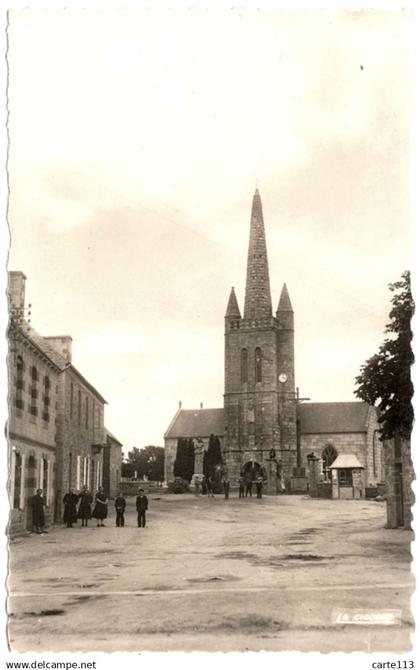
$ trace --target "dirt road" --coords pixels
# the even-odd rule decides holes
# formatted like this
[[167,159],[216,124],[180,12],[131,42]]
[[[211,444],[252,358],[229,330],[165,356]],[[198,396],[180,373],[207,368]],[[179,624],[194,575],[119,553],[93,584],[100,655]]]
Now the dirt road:
[[[115,528],[113,510],[105,528],[98,528],[91,520],[89,528],[53,528],[48,535],[23,538],[10,542],[9,637],[12,651],[47,651],[234,650],[409,651],[413,620],[409,611],[413,582],[410,572],[410,531],[384,529],[385,515],[383,502],[314,500],[293,496],[270,497],[246,500],[163,495],[158,500],[151,497],[147,528],[137,529],[133,500],[129,501],[125,528]],[[395,610],[401,619],[401,625],[353,625],[337,623],[337,610]]]

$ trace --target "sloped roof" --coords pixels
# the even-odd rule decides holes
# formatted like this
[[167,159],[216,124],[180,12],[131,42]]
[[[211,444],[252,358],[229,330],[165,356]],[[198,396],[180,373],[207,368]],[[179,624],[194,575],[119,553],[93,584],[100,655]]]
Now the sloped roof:
[[18,329],[21,334],[35,345],[55,366],[61,370],[61,372],[70,368],[101,402],[107,405],[107,402],[99,392],[80,372],[73,364],[68,363],[65,359],[50,343],[48,339],[40,335],[29,323],[25,322],[25,326]]
[[215,408],[211,409],[202,409],[180,410],[165,434],[165,438],[194,437],[207,437],[212,434],[220,436],[224,435],[225,430],[224,421],[224,412],[223,408]]
[[331,465],[330,468],[334,469],[341,468],[357,468],[366,469],[361,464],[357,457],[352,454],[340,454]]
[[39,334],[29,323],[25,321],[24,325],[19,328],[20,333],[34,344],[35,344],[38,349],[57,367],[61,370],[65,369],[66,363],[64,358],[50,345],[48,341]]
[[303,403],[299,405],[298,412],[301,434],[347,433],[366,432],[369,407],[367,403],[359,401],[352,402],[332,402],[310,403]]
[[107,438],[109,437],[111,441],[119,446],[123,446],[121,442],[105,427],[105,431]]
[[[299,405],[298,414],[300,421],[301,434],[325,434],[366,432],[369,406],[366,402],[349,402],[303,403]],[[210,409],[202,409],[180,410],[176,414],[165,435],[166,438],[190,437],[205,437],[211,435],[224,435],[225,431],[223,408],[214,408]]]

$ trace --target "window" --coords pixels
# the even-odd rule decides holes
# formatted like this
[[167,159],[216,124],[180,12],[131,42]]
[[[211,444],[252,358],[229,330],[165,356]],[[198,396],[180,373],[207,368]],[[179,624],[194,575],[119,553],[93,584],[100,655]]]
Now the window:
[[85,428],[88,429],[89,425],[89,400],[88,396],[86,396],[85,401]]
[[70,417],[72,420],[73,416],[73,412],[74,398],[74,387],[73,382],[71,382],[70,387]]
[[48,461],[45,457],[42,460],[43,465],[42,476],[41,487],[44,491],[46,496],[47,499],[48,497],[48,490],[49,476],[48,465]]
[[15,404],[16,408],[20,409],[24,408],[23,394],[24,388],[24,369],[25,371],[24,362],[22,356],[18,355],[16,361],[16,387]]
[[261,382],[262,380],[262,354],[261,350],[258,346],[255,351],[255,378],[256,382]]
[[330,467],[332,463],[336,460],[337,456],[337,452],[335,448],[332,444],[327,444],[325,448],[323,449],[322,454],[322,468],[325,479],[331,479],[331,474]]
[[49,393],[50,389],[50,380],[48,376],[44,376],[44,385],[43,406],[43,410],[42,417],[44,421],[48,422],[50,417],[48,407],[49,409],[50,401]]
[[81,392],[79,388],[78,393],[78,420],[79,426],[81,423],[81,402],[82,404],[81,397]]
[[30,390],[30,405],[29,409],[32,416],[37,416],[38,414],[37,400],[38,396],[37,382],[38,380],[38,371],[36,366],[31,366],[31,374],[32,384]]
[[15,451],[14,458],[13,486],[13,499],[12,503],[13,505],[13,509],[19,509],[20,505],[21,484],[22,478],[22,459],[21,455]]
[[338,471],[338,475],[339,485],[343,487],[351,487],[352,485],[352,470],[349,468],[345,469],[339,469]]
[[247,383],[248,381],[248,355],[247,348],[246,350],[245,348],[241,350],[241,383]]

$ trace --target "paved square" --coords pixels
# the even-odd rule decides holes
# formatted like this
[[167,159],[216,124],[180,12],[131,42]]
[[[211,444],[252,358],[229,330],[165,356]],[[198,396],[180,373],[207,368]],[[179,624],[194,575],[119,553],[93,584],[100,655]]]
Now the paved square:
[[[133,498],[129,499],[125,528],[116,528],[113,508],[104,528],[97,528],[94,519],[87,528],[53,528],[48,535],[17,539],[10,543],[9,610],[9,638],[12,651],[53,651],[228,650],[409,651],[413,621],[409,606],[414,583],[410,570],[412,532],[385,529],[385,504],[368,501],[315,500],[293,495],[246,500],[167,495],[151,496],[146,529],[137,529]],[[396,610],[401,613],[401,625],[353,625],[337,623],[335,610]]]

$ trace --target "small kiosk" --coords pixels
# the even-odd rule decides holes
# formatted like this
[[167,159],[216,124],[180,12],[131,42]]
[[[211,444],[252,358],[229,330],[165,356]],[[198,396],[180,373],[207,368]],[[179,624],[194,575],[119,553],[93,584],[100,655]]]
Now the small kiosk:
[[365,488],[362,475],[362,471],[364,468],[356,456],[352,454],[340,454],[330,466],[332,481],[332,497],[336,499],[360,499],[365,498]]

